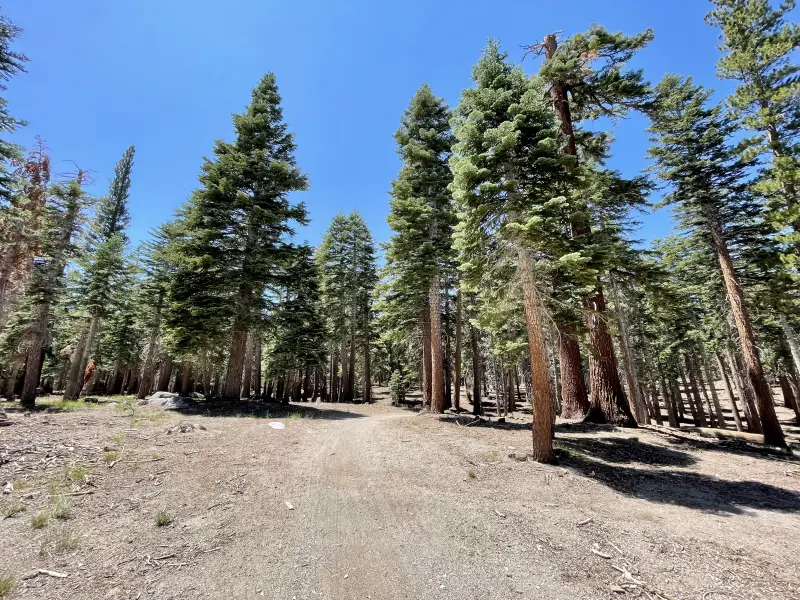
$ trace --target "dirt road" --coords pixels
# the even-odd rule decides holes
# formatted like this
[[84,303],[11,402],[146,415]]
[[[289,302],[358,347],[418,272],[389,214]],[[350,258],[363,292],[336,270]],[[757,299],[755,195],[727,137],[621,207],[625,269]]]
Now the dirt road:
[[[16,423],[0,432],[0,451],[26,443],[36,448],[61,443],[48,452],[57,458],[49,469],[31,470],[39,456],[0,465],[0,480],[15,479],[24,490],[11,494],[26,504],[26,511],[0,522],[1,570],[18,576],[13,598],[136,598],[413,599],[462,600],[648,598],[714,600],[800,598],[797,553],[800,543],[800,464],[731,448],[691,443],[650,432],[561,429],[557,435],[561,466],[543,466],[509,457],[527,451],[530,434],[521,420],[501,427],[461,427],[453,421],[384,406],[314,405],[302,407],[303,418],[228,416],[187,417],[145,408],[132,418],[101,407],[82,413],[13,415]],[[33,531],[29,522],[36,512],[48,512],[54,493],[74,493],[71,519],[51,519],[43,529]],[[51,541],[66,531],[80,538],[75,548],[55,551]],[[87,482],[66,481],[64,473],[78,462],[89,469]],[[160,510],[175,516],[171,524],[158,528],[153,519]],[[42,574],[22,579],[40,567],[69,575],[63,579]],[[184,432],[165,433],[182,421],[204,426]],[[272,429],[270,422],[285,423],[285,429]],[[109,468],[109,451],[119,461]]]

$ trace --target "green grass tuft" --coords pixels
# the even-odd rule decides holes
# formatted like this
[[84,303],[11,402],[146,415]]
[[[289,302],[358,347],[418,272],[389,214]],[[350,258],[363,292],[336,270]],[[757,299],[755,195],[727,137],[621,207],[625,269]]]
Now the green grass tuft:
[[119,460],[121,455],[119,451],[105,451],[103,458],[106,463],[111,463],[115,462]]
[[40,547],[40,554],[56,553],[60,553],[76,549],[80,544],[80,537],[67,529],[59,529],[61,530],[50,531],[45,537]]
[[476,479],[477,477],[477,476],[474,470],[469,470],[468,473],[468,477],[471,479]]
[[17,582],[16,577],[10,574],[4,574],[0,576],[0,598],[4,598],[10,595],[14,589]]
[[13,517],[26,510],[26,505],[20,501],[14,501],[7,505],[3,509],[3,515],[8,518]]
[[31,527],[35,530],[41,529],[45,527],[49,520],[49,515],[44,512],[40,512],[32,518],[30,523]]
[[155,525],[158,527],[163,527],[169,525],[174,522],[175,517],[169,512],[165,510],[161,510],[156,514],[155,519]]
[[67,520],[72,518],[73,514],[73,509],[72,502],[66,496],[60,495],[52,497],[51,504],[51,511],[54,518],[61,520]]
[[89,469],[86,465],[80,464],[76,464],[69,468],[68,469],[66,475],[68,479],[76,483],[81,484],[85,484],[89,473]]

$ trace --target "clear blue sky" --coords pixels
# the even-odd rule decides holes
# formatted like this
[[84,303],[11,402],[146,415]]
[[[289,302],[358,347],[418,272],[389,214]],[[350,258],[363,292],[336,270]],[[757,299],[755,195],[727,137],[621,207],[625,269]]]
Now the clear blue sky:
[[[634,60],[654,83],[668,71],[690,75],[726,93],[731,86],[714,78],[717,31],[702,22],[710,4],[703,0],[541,0],[478,2],[473,0],[339,0],[78,0],[13,0],[2,8],[24,32],[15,47],[29,56],[28,72],[10,81],[8,96],[12,113],[30,124],[16,139],[26,145],[39,133],[51,148],[55,171],[70,170],[69,159],[94,172],[93,192],[103,194],[115,163],[129,144],[137,146],[131,198],[132,240],[145,238],[149,229],[168,219],[196,185],[202,156],[210,155],[214,139],[232,137],[231,114],[243,110],[251,90],[266,71],[275,71],[283,98],[285,119],[296,136],[298,162],[311,179],[311,189],[299,195],[306,203],[313,223],[298,236],[315,244],[335,213],[356,209],[363,214],[378,241],[387,240],[388,189],[399,168],[392,135],[412,94],[425,81],[453,107],[488,37],[498,38],[514,60],[521,59],[520,45],[539,41],[548,31],[563,30],[568,36],[596,23],[631,34],[652,26],[656,40]],[[633,175],[646,165],[646,122],[638,116],[616,125],[613,166]],[[669,229],[669,216],[663,212],[645,217],[641,238],[663,236]],[[526,60],[524,67],[533,72],[537,64]]]

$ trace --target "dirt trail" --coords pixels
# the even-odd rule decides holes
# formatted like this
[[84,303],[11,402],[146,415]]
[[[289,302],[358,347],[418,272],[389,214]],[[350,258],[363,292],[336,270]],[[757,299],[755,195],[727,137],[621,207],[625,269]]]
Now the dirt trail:
[[[162,421],[129,423],[102,407],[85,413],[32,416],[12,427],[27,440],[44,427],[49,439],[72,430],[70,443],[101,448],[110,436],[124,436],[125,455],[132,458],[109,469],[99,460],[91,464],[93,494],[75,497],[75,517],[34,532],[28,522],[36,510],[45,510],[43,497],[34,496],[26,513],[0,523],[7,568],[21,575],[37,567],[70,574],[62,580],[41,575],[21,582],[12,598],[214,598],[506,600],[510,598],[583,599],[638,597],[696,600],[800,598],[796,556],[800,541],[800,466],[755,454],[700,447],[648,432],[560,430],[557,438],[563,464],[545,467],[507,457],[528,450],[530,433],[519,420],[504,428],[460,427],[453,421],[384,406],[313,405],[302,407],[307,418],[192,417],[207,430],[167,434],[164,430],[188,418],[171,414]],[[81,533],[81,545],[72,551],[38,553],[45,536],[66,527]],[[176,519],[169,527],[155,527],[153,517],[160,508],[174,512]],[[617,568],[629,571],[642,584],[626,588]],[[268,427],[273,419],[286,423],[284,431]]]

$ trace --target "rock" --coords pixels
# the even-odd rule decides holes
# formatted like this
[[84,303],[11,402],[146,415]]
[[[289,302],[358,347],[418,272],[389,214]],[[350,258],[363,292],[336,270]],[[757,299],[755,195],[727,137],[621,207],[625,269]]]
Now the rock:
[[13,484],[11,481],[7,481],[3,489],[3,494],[10,494],[13,492],[14,488]]
[[285,429],[285,424],[280,422],[270,422],[269,425],[270,428],[281,430],[281,429]]
[[149,404],[147,403],[149,402],[145,399],[142,399],[137,401],[137,405],[141,406]]
[[[166,392],[158,392],[146,398],[148,404],[156,406],[162,406],[168,410],[181,410],[200,411],[200,406],[198,401],[195,397],[181,396],[177,394]],[[202,394],[197,396],[203,398]]]
[[84,402],[89,403],[94,403],[96,404],[100,402],[100,401],[98,398],[94,397],[85,397],[83,400]]

